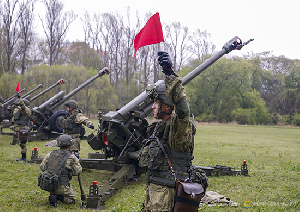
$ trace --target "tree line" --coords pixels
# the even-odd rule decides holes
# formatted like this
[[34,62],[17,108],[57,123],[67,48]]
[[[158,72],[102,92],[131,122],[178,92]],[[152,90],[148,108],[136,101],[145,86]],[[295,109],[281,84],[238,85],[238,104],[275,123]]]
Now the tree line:
[[[102,107],[104,111],[115,110],[121,107],[138,95],[151,83],[164,78],[157,62],[157,51],[164,50],[171,54],[175,71],[179,76],[184,76],[216,52],[215,45],[210,40],[210,32],[198,29],[193,32],[178,22],[166,24],[162,22],[165,42],[141,48],[132,60],[134,50],[133,43],[135,36],[153,13],[147,12],[142,20],[136,12],[136,23],[131,20],[129,6],[125,18],[117,13],[97,13],[93,14],[85,13],[81,20],[85,37],[83,41],[70,42],[65,38],[71,24],[78,16],[71,11],[65,11],[63,3],[58,0],[42,0],[45,10],[44,16],[35,17],[36,0],[3,0],[0,4],[0,95],[5,99],[14,94],[16,82],[20,81],[20,85],[26,87],[27,91],[33,89],[36,85],[41,83],[47,87],[55,83],[60,77],[71,80],[48,92],[42,97],[32,102],[33,106],[40,104],[56,94],[60,89],[68,93],[93,76],[104,67],[108,67],[110,71],[109,75],[97,80],[74,96],[81,106],[83,111],[88,114],[97,114],[98,108]],[[270,52],[263,52],[258,54],[248,53],[241,58],[228,55],[222,58],[185,86],[192,111],[198,121],[209,121],[228,122],[235,121],[241,124],[298,124],[298,113],[300,105],[298,101],[299,89],[299,60],[291,60],[282,56],[276,57]],[[42,24],[44,35],[40,35],[34,30],[37,22]]]

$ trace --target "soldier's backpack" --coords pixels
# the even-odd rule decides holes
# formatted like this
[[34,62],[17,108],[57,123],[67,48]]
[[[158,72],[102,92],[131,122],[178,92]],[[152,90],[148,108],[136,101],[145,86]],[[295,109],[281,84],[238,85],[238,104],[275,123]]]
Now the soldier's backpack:
[[47,170],[43,171],[45,172],[40,173],[38,180],[38,186],[43,190],[48,191],[50,192],[58,189],[59,185],[59,178],[57,174],[51,173],[51,171]]
[[[49,192],[54,191],[58,189],[60,184],[60,178],[62,169],[66,164],[66,162],[68,158],[71,153],[69,153],[62,156],[64,157],[61,158],[57,158],[57,161],[59,161],[59,165],[58,169],[55,173],[50,171],[47,167],[46,170],[41,173],[40,174],[38,178],[38,185],[42,190],[49,191]],[[50,156],[51,158],[51,154],[52,154],[51,152]],[[53,150],[56,151],[58,150]]]

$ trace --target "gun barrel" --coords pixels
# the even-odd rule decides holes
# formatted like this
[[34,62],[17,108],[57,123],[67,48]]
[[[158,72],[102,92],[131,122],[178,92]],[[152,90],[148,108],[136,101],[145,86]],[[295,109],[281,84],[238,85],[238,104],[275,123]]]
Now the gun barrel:
[[33,89],[22,96],[23,100],[24,99],[28,98],[31,93],[38,89],[43,87],[42,84],[39,84],[38,86]]
[[208,59],[203,63],[187,75],[182,79],[182,84],[185,85],[197,76],[211,65],[225,54],[227,54],[233,50],[238,49],[239,51],[242,47],[242,43],[238,36],[236,36],[224,44],[223,48],[213,56],[212,57]]
[[38,98],[39,97],[52,89],[56,86],[60,84],[63,84],[65,81],[62,79],[59,80],[59,81],[52,85],[48,88],[38,94],[30,99],[31,102]]
[[42,111],[46,109],[49,109],[58,102],[61,101],[61,98],[62,100],[65,92],[64,91],[60,91],[60,92],[38,107],[39,111]]
[[[146,91],[145,91],[128,103],[123,107],[113,114],[114,115],[109,118],[113,119],[124,120],[128,120],[131,111],[143,111],[145,115],[146,116],[151,113],[151,106],[148,106],[153,102],[147,96]],[[229,53],[233,50],[238,49],[240,50],[242,47],[242,43],[240,39],[236,36],[224,44],[223,48],[216,54],[207,60],[187,75],[182,79],[183,85],[185,85],[190,81],[197,76],[225,54]],[[155,83],[157,85],[164,83],[164,80],[160,80]],[[104,114],[104,120],[106,117],[105,116]]]
[[101,76],[106,75],[104,74],[108,73],[108,68],[104,67],[106,68],[104,68],[98,72],[98,74],[88,80],[84,83],[82,84],[78,87],[62,98],[62,99],[52,106],[51,106],[50,110],[53,110],[59,106],[72,96],[76,94],[77,92],[81,90],[96,79]]
[[[3,104],[4,104],[9,101],[15,97],[16,97],[16,94],[14,94],[14,95],[5,100]],[[27,90],[24,88],[20,91],[21,94],[24,90],[25,91]]]

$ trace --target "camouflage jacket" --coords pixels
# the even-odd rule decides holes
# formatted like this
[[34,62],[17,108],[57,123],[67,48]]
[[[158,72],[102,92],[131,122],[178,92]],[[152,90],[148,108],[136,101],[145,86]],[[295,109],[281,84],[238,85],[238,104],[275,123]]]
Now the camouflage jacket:
[[24,102],[20,99],[19,102],[19,106],[15,107],[13,111],[13,116],[12,121],[17,127],[17,125],[28,126],[29,124],[30,117],[31,115],[31,111],[29,107],[25,106]]
[[182,85],[182,79],[172,75],[165,78],[165,88],[166,94],[172,103],[175,105],[171,115],[171,118],[166,121],[153,122],[147,129],[147,133],[150,135],[150,139],[145,139],[142,143],[142,147],[140,153],[140,157],[139,166],[147,168],[147,176],[148,182],[163,185],[174,188],[175,184],[174,178],[170,172],[169,166],[164,154],[161,149],[158,143],[157,138],[160,140],[166,150],[178,178],[185,179],[189,177],[188,170],[192,160],[193,140],[193,135],[196,130],[193,124],[193,119],[190,115],[189,108],[184,89]]
[[[65,167],[72,172],[72,175],[78,175],[82,170],[82,168],[80,164],[79,160],[74,154],[70,154],[70,155],[67,160]],[[45,171],[46,167],[47,162],[48,164],[48,160],[49,158],[51,153],[48,153],[45,157],[40,165],[40,167],[41,171]]]
[[[193,136],[196,132],[195,124],[193,126],[193,119],[190,115],[190,112],[183,111],[178,107],[178,103],[184,99],[186,99],[186,94],[184,89],[182,85],[182,78],[174,76],[175,75],[171,75],[165,78],[165,88],[166,94],[170,100],[175,106],[175,107],[172,113],[170,123],[170,127],[168,139],[168,144],[171,150],[183,152],[190,152],[193,147]],[[189,108],[188,101],[184,101],[185,107]],[[188,114],[182,114],[186,112]]]
[[73,134],[81,134],[81,128],[82,124],[87,126],[88,127],[93,123],[85,116],[83,114],[80,110],[78,110],[74,112],[76,113],[70,114],[68,113],[64,119],[62,121],[62,126],[64,130],[64,133]]

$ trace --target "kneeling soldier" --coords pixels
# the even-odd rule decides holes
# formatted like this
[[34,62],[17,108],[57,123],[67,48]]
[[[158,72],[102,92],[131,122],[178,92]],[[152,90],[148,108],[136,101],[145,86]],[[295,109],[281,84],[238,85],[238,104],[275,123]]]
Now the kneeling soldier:
[[82,170],[79,160],[75,155],[70,153],[70,148],[74,143],[72,138],[68,135],[63,134],[57,138],[57,145],[61,148],[51,152],[47,154],[40,165],[40,168],[43,172],[47,170],[51,173],[56,174],[58,178],[58,185],[59,185],[57,189],[50,192],[49,200],[51,205],[55,207],[57,206],[57,199],[68,204],[75,202],[76,198],[75,194],[70,183],[69,182],[73,175],[78,175]]

